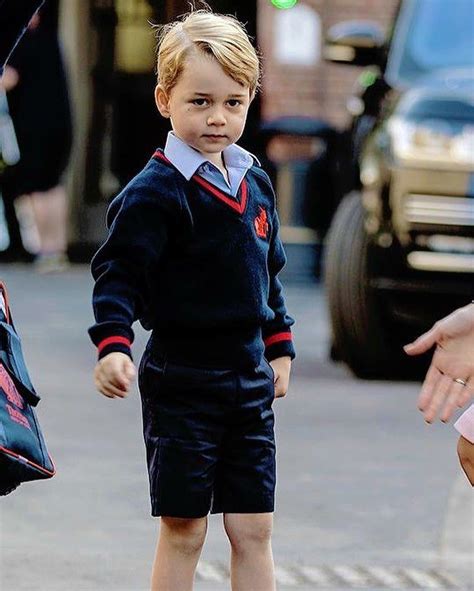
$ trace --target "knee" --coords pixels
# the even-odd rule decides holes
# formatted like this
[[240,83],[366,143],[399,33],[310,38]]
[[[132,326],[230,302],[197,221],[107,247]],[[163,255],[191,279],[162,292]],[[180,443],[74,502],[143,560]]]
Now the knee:
[[272,515],[259,515],[257,516],[231,516],[234,518],[225,517],[224,522],[225,530],[231,544],[232,548],[235,552],[244,553],[252,552],[261,547],[267,547],[270,543],[272,532]]
[[182,553],[191,555],[200,552],[205,540],[207,529],[207,518],[192,519],[161,517],[161,534],[166,537],[167,542],[176,550]]

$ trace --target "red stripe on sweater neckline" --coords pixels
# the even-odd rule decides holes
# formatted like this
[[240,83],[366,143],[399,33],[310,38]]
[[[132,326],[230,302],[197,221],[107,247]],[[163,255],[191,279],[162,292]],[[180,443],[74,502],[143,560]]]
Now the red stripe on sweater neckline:
[[[241,215],[245,212],[248,199],[248,191],[247,182],[245,178],[242,181],[238,191],[238,198],[237,200],[208,181],[198,174],[194,174],[192,180],[199,184],[203,188],[208,191],[212,195]],[[160,159],[169,165],[174,167],[170,160],[159,149],[154,153],[154,157]]]
[[235,200],[230,196],[222,191],[217,187],[199,175],[196,174],[191,178],[215,197],[240,214],[244,212],[246,207],[248,194],[247,183],[245,179],[242,180],[238,193],[239,199]]

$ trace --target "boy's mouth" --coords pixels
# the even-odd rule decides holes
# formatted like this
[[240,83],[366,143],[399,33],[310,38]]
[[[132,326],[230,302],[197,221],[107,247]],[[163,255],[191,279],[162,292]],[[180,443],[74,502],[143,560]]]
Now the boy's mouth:
[[225,135],[217,134],[204,134],[203,138],[204,137],[214,139],[219,139],[227,137]]

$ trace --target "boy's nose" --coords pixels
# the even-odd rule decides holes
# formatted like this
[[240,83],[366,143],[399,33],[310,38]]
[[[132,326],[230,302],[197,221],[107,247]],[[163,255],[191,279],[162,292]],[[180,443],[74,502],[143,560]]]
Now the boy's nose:
[[207,125],[224,125],[226,121],[224,116],[221,112],[217,111],[216,112],[210,115],[209,116],[207,120]]

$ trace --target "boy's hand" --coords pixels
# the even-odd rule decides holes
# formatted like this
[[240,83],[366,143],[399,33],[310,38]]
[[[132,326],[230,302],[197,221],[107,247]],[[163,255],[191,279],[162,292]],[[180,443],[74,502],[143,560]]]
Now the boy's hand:
[[136,373],[135,367],[130,357],[123,353],[119,352],[111,352],[100,360],[95,367],[94,376],[95,384],[98,391],[110,398],[125,398],[128,394],[131,382]]
[[279,398],[285,396],[288,390],[289,381],[291,366],[291,359],[288,355],[283,357],[277,358],[269,362],[274,372],[275,398]]

